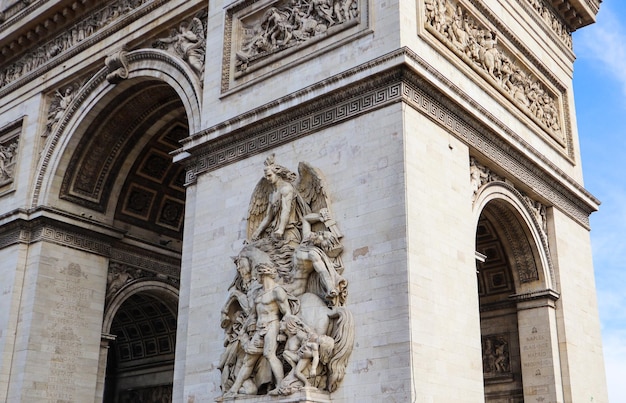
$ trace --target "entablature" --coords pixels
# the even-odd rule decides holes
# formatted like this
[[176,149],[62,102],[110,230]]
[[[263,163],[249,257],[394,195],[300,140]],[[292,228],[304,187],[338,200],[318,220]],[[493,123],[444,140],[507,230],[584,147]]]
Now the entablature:
[[123,230],[99,222],[90,218],[61,210],[43,206],[35,209],[18,209],[7,213],[0,216],[0,249],[6,248],[16,244],[23,244],[27,245],[39,242],[47,242],[74,249],[106,257],[115,262],[126,264],[153,272],[164,274],[173,278],[179,279],[180,262],[181,256],[180,251],[166,248],[164,244],[152,244],[141,239],[137,239]]
[[15,1],[5,9],[0,11],[0,30],[2,34],[0,42],[0,53],[4,61],[8,61],[66,28],[71,24],[91,11],[99,4],[95,0],[62,0],[56,1],[40,0],[38,1]]
[[565,21],[569,28],[573,31],[588,25],[594,23],[602,0],[545,0],[545,2],[550,4],[555,12]]
[[[306,88],[297,93],[277,100],[194,134],[182,141],[183,147],[174,152],[174,161],[186,163],[186,185],[194,184],[199,175],[263,152],[372,111],[400,102],[404,103],[430,119],[488,160],[497,161],[506,176],[518,181],[521,189],[531,194],[541,195],[548,205],[559,208],[587,229],[590,214],[597,209],[599,201],[584,189],[579,183],[533,147],[499,119],[481,106],[408,48],[401,48],[396,51],[327,80],[328,86],[336,88],[314,98],[309,97],[315,88]],[[428,81],[433,77],[446,87],[445,92]],[[357,81],[349,80],[350,76],[364,77],[367,69],[373,74]],[[284,105],[297,105],[285,110]],[[300,103],[295,101],[299,96],[304,100]],[[317,83],[315,87],[323,87],[323,83]]]

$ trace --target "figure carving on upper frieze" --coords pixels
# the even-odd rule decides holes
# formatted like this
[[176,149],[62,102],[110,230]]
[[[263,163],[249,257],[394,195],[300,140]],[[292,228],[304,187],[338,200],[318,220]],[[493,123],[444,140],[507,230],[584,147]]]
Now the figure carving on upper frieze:
[[243,34],[244,38],[236,54],[237,59],[236,70],[244,71],[255,61],[287,48],[300,44],[325,33],[333,27],[338,26],[359,16],[359,0],[283,0],[275,3],[261,14],[242,21]]
[[525,0],[537,13],[541,18],[553,31],[570,50],[573,46],[572,39],[572,35],[570,31],[561,20],[557,17],[553,11],[548,8],[543,0]]
[[103,28],[119,19],[150,0],[118,0],[103,6],[76,23],[68,27],[60,34],[21,57],[0,71],[0,88],[5,86],[45,64],[83,42],[90,37],[100,32]]
[[531,73],[522,68],[519,61],[500,46],[496,32],[486,27],[470,16],[460,4],[450,0],[425,0],[426,26],[444,40],[446,44],[466,62],[478,70],[486,73],[490,80],[531,116],[538,121],[552,133],[562,138],[562,127],[560,123],[559,110],[555,98],[543,84]]
[[177,29],[172,30],[168,37],[161,38],[153,43],[153,47],[160,48],[177,55],[183,59],[201,79],[204,71],[204,62],[206,47],[206,36],[203,22],[197,15],[188,22],[182,22]]
[[[341,234],[331,214],[327,186],[320,171],[303,162],[299,163],[298,174],[276,163],[273,154],[265,160],[264,175],[255,187],[250,203],[248,219],[247,239],[244,246],[234,260],[237,270],[229,291],[229,296],[222,310],[222,326],[225,330],[225,350],[218,365],[222,373],[222,389],[225,401],[239,394],[254,395],[266,393],[288,395],[308,386],[331,392],[335,390],[343,378],[354,341],[354,326],[352,314],[345,308],[348,282],[343,277]],[[283,351],[284,364],[276,357],[276,351]],[[258,316],[259,309],[269,315],[263,319]]]

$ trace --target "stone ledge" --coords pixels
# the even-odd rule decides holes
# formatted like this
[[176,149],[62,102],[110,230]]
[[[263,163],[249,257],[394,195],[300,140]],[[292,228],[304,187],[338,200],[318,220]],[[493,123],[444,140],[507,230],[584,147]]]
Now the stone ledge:
[[330,393],[314,388],[304,388],[299,391],[288,396],[253,395],[238,395],[226,398],[222,397],[215,400],[218,402],[247,402],[264,403],[268,402],[277,403],[327,403],[331,402]]

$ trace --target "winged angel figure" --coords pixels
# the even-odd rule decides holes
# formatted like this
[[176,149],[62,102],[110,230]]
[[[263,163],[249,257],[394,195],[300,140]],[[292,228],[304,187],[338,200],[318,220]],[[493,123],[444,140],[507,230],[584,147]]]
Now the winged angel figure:
[[204,27],[200,18],[195,17],[189,22],[182,22],[177,29],[173,29],[168,37],[159,39],[152,45],[154,46],[176,54],[182,58],[194,71],[201,79],[204,71],[204,61],[206,41]]
[[[234,261],[237,269],[234,280],[229,288],[229,297],[222,311],[222,327],[226,330],[225,350],[220,362],[224,400],[240,394],[253,395],[269,393],[287,395],[306,387],[334,391],[343,378],[354,340],[354,325],[352,315],[345,307],[347,295],[347,282],[343,276],[341,233],[331,213],[326,183],[321,172],[307,163],[300,162],[297,174],[276,163],[273,154],[265,160],[264,174],[257,184],[250,200],[246,243]],[[277,357],[277,351],[283,351],[283,361]]]

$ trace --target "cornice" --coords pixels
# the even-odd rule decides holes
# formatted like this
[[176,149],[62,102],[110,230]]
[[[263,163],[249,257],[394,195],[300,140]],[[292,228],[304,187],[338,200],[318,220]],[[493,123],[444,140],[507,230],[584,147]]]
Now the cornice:
[[83,15],[98,4],[93,0],[60,0],[55,1],[43,0],[35,1],[13,1],[13,4],[4,10],[0,10],[0,30],[3,34],[0,43],[0,54],[7,59],[23,51],[60,31],[70,23]]
[[39,208],[29,211],[19,209],[0,216],[0,249],[19,244],[33,244],[39,242],[45,242],[106,257],[116,262],[126,264],[179,278],[180,264],[180,257],[175,253],[166,252],[160,253],[149,245],[136,245],[126,242],[124,231],[102,224],[96,221],[51,208]]
[[[48,56],[43,63],[39,64],[32,62],[32,67],[26,68],[29,64],[22,61],[27,55],[23,55],[12,63],[7,65],[3,65],[0,71],[0,97],[5,95],[51,70],[66,61],[82,52],[94,47],[97,43],[119,31],[133,22],[150,13],[169,0],[144,0],[144,3],[113,20],[109,23],[104,25],[82,40],[77,42],[73,42],[69,47],[53,56]],[[49,50],[48,48],[55,39],[40,44],[33,52],[39,52],[45,55]],[[69,35],[68,31],[63,35]],[[77,24],[84,22],[80,21]]]
[[543,0],[550,5],[555,12],[565,21],[569,28],[573,31],[588,25],[594,23],[602,0]]
[[[454,135],[486,158],[501,166],[507,177],[566,213],[586,228],[590,228],[588,216],[597,209],[598,201],[578,183],[496,117],[490,113],[411,50],[404,48],[381,57],[386,60],[397,59],[399,55],[406,57],[404,63],[283,111],[255,122],[251,121],[238,127],[236,123],[247,122],[247,116],[262,115],[284,103],[293,104],[293,94],[281,99],[193,135],[177,153],[176,160],[185,162],[187,166],[187,184],[193,184],[198,175],[263,152],[347,120],[397,102],[404,102]],[[417,70],[425,71],[433,76],[454,95],[447,95],[419,74]],[[485,119],[485,124],[457,102],[463,102],[473,108],[478,116]],[[351,72],[344,72],[341,77],[351,76]],[[358,66],[354,70],[363,70],[366,66]],[[342,80],[336,76],[328,80]],[[235,128],[227,132],[228,127]]]

